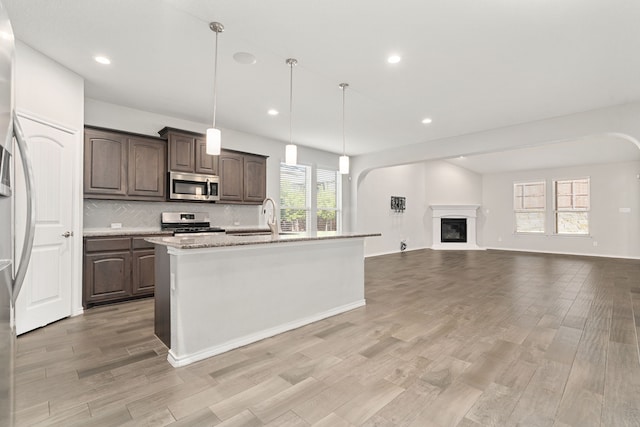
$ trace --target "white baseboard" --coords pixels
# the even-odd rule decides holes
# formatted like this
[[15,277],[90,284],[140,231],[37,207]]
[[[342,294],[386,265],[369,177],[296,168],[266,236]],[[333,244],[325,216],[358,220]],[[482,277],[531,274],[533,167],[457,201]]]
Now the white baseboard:
[[493,250],[505,251],[520,252],[524,252],[546,254],[566,255],[575,256],[595,257],[606,258],[630,259],[635,260],[640,260],[640,257],[635,257],[622,255],[606,254],[581,253],[575,252],[569,252],[547,251],[527,249],[506,248],[494,247],[486,247],[486,249]]
[[73,308],[71,312],[71,317],[76,317],[74,316],[82,315],[84,312],[84,308],[82,307],[76,307],[78,308]]
[[[365,254],[365,258],[373,257],[392,254],[401,253],[402,251],[397,250],[397,251],[378,252],[369,254]],[[407,248],[404,252],[408,252],[426,249],[430,249],[430,247],[424,246],[422,247],[415,247],[408,249]]]
[[430,248],[433,250],[486,250],[486,248],[480,247],[474,244],[460,243],[462,244],[454,243],[450,244],[444,243],[435,244]]
[[252,343],[310,324],[366,305],[366,301],[364,299],[328,310],[324,312],[286,323],[278,326],[254,333],[214,346],[205,349],[192,354],[189,354],[178,358],[169,350],[167,358],[168,362],[174,367],[181,367]]

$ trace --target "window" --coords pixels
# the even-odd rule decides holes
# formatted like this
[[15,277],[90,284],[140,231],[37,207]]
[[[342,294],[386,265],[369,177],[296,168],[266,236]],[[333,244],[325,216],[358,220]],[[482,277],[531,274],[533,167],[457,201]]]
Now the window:
[[544,233],[545,229],[545,182],[526,182],[522,183],[514,183],[514,209],[515,215],[516,233]]
[[341,191],[342,187],[341,176],[336,170],[324,169],[301,165],[287,165],[281,162],[280,169],[280,230],[286,232],[303,232],[310,231],[325,232],[342,231],[341,203],[342,197]]
[[331,231],[341,231],[341,226],[340,222],[341,216],[340,212],[341,204],[341,176],[337,171],[333,170],[317,169],[316,189],[317,211],[316,223],[318,232]]
[[310,194],[310,167],[301,165],[287,165],[282,163],[280,167],[280,226],[282,231],[307,231],[307,224],[309,223],[310,203],[311,199]]
[[563,180],[558,180],[554,182],[555,203],[555,225],[557,234],[580,235],[588,235],[589,229],[590,189],[590,185],[588,177],[583,179]]

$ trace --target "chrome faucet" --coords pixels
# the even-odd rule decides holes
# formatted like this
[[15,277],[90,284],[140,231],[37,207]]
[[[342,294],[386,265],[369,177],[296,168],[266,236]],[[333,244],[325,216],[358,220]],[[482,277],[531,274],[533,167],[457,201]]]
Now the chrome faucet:
[[[275,202],[272,198],[266,198],[262,204],[262,212],[265,216],[265,218],[271,232],[272,236],[279,236],[277,217],[277,210]],[[271,217],[267,216],[267,204],[271,204],[272,208],[272,212]]]

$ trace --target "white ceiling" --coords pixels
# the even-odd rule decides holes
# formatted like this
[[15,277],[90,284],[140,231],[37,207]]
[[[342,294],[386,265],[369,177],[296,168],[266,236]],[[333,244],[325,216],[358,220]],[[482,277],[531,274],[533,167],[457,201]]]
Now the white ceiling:
[[[300,61],[294,72],[293,138],[296,143],[335,152],[341,151],[341,82],[347,82],[347,154],[355,155],[640,100],[640,1],[623,0],[542,0],[530,1],[496,0],[384,0],[4,0],[18,38],[86,78],[86,97],[204,123],[212,119],[213,34],[207,24],[215,20],[225,24],[225,32],[220,35],[218,125],[287,141],[289,137],[289,69],[284,60],[292,56]],[[240,65],[231,58],[235,52],[250,52],[258,58],[255,65]],[[113,62],[108,68],[92,61],[95,54],[109,55]],[[401,63],[391,66],[384,60],[391,52],[402,55]],[[265,114],[270,107],[282,112],[277,118]],[[434,122],[423,126],[421,120],[429,115]]]
[[573,141],[567,141],[527,148],[448,159],[447,161],[454,164],[481,174],[558,168],[575,166],[621,162],[640,161],[640,148],[631,142],[616,136],[592,136]]

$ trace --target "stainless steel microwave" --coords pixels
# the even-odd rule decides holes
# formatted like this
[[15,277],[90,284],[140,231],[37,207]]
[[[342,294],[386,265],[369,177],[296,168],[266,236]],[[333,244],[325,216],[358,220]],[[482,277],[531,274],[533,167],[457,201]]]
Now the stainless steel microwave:
[[219,194],[219,177],[215,175],[196,174],[179,172],[169,172],[169,199],[174,200],[212,201],[216,201],[220,199]]

